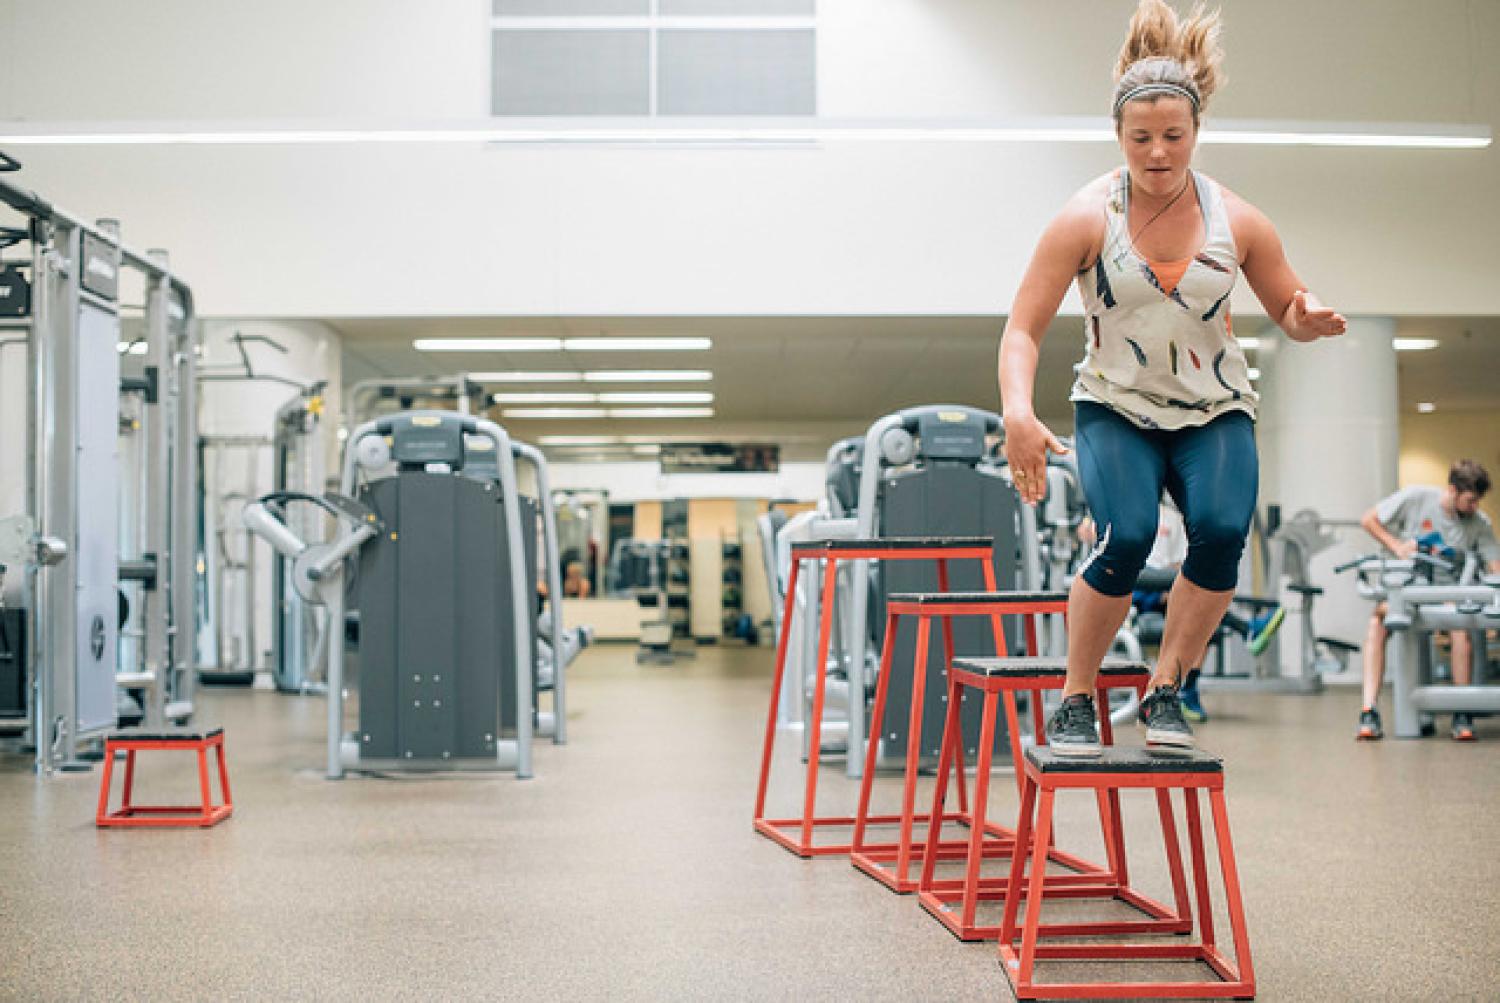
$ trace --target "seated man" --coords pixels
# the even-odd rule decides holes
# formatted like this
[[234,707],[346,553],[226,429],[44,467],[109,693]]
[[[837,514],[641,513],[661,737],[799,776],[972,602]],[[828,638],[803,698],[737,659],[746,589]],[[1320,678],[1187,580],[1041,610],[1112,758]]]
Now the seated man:
[[[1416,486],[1405,488],[1382,500],[1362,517],[1361,526],[1397,558],[1408,559],[1420,549],[1462,559],[1466,553],[1477,553],[1492,572],[1500,572],[1500,546],[1488,517],[1478,509],[1478,503],[1490,487],[1489,475],[1479,463],[1465,459],[1452,464],[1446,487]],[[1378,741],[1383,735],[1377,704],[1384,673],[1387,632],[1384,623],[1386,604],[1378,603],[1372,614],[1364,647],[1363,701],[1357,739]],[[1453,683],[1467,686],[1472,680],[1472,646],[1466,630],[1449,631],[1451,642],[1450,657]],[[1453,714],[1452,736],[1455,741],[1470,741],[1475,738],[1470,714]]]

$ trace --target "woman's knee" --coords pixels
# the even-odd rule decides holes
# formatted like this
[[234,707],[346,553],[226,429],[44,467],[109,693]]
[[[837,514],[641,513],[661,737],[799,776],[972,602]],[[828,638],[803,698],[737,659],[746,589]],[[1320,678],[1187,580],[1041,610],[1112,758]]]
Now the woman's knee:
[[1209,518],[1200,520],[1189,526],[1189,551],[1182,571],[1193,583],[1212,591],[1225,591],[1233,589],[1237,583],[1239,566],[1248,527],[1233,519]]
[[1155,535],[1154,527],[1117,522],[1108,524],[1102,529],[1096,549],[1084,574],[1085,580],[1098,591],[1107,595],[1120,596],[1131,592],[1150,553]]

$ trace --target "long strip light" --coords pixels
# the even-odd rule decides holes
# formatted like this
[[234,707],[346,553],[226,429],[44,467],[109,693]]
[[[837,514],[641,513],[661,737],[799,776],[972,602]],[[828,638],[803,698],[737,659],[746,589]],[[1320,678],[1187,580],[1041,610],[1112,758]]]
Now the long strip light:
[[506,352],[605,351],[700,351],[712,348],[712,339],[707,337],[568,337],[418,338],[412,344],[418,352]]
[[712,349],[712,339],[707,337],[581,337],[564,339],[564,350],[571,351],[699,351]]
[[505,371],[503,372],[473,372],[466,374],[471,381],[482,383],[577,383],[583,381],[583,373],[575,371]]
[[[626,144],[793,144],[872,142],[1045,143],[1112,143],[1117,140],[1109,120],[1092,115],[1033,120],[846,120],[803,118],[760,119],[749,123],[716,118],[677,120],[668,126],[653,118],[598,119],[581,126],[576,119],[514,118],[395,126],[350,123],[309,128],[305,123],[143,123],[123,128],[117,123],[5,123],[0,126],[0,146],[135,145],[243,145],[481,143],[539,145]],[[1487,148],[1493,140],[1489,126],[1472,124],[1231,120],[1216,120],[1199,135],[1200,144],[1451,149]]]
[[[1435,349],[1441,344],[1438,339],[1423,337],[1395,337],[1393,341],[1393,348],[1397,351],[1421,351]],[[1238,336],[1237,341],[1242,350],[1251,351],[1261,348],[1263,339],[1257,336]]]
[[474,372],[466,374],[471,381],[483,383],[660,383],[709,382],[713,380],[713,372],[704,370],[603,370],[599,371],[520,371]]
[[597,395],[599,402],[607,404],[706,404],[714,402],[714,393],[705,391],[650,391],[648,392],[606,392]]
[[597,383],[687,382],[710,382],[713,378],[713,372],[704,370],[607,370],[583,372],[584,382]]
[[699,391],[682,392],[674,391],[610,393],[565,392],[501,392],[492,395],[492,402],[499,404],[708,404],[714,402],[713,392]]
[[563,347],[563,338],[531,338],[512,337],[508,338],[418,338],[412,344],[417,351],[430,352],[460,351],[475,352],[528,352],[561,351]]
[[540,435],[537,440],[539,444],[549,446],[571,447],[665,443],[694,443],[703,441],[702,435],[681,435],[656,433],[651,435],[583,435],[561,434]]
[[507,418],[552,419],[605,418],[618,419],[646,419],[711,418],[716,413],[712,407],[609,408],[565,407],[521,407],[502,409],[502,416]]

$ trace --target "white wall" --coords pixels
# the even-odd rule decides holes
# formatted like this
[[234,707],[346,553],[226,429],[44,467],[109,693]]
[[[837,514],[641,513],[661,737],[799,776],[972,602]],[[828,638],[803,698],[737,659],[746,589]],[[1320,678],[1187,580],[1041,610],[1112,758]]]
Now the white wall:
[[[207,315],[334,316],[424,315],[985,314],[1004,313],[1039,229],[1069,192],[1116,161],[1109,146],[829,145],[813,150],[412,147],[26,147],[26,182],[87,217],[107,213],[129,220],[132,243],[168,246]],[[386,124],[475,118],[486,110],[485,0],[416,5],[388,0],[331,0],[321,3],[158,0],[149,19],[135,6],[88,0],[42,4],[0,0],[0,120],[297,120]],[[1203,151],[1199,163],[1275,218],[1304,278],[1340,309],[1363,314],[1489,314],[1500,312],[1493,233],[1500,232],[1500,153],[1216,148]],[[1132,5],[1128,0],[884,0],[824,0],[820,5],[820,109],[830,117],[1103,114],[1112,61]],[[1478,0],[1341,0],[1313,5],[1286,0],[1229,0],[1227,7],[1230,84],[1213,111],[1237,118],[1493,123],[1500,115],[1500,4]],[[65,72],[52,44],[67,46]]]

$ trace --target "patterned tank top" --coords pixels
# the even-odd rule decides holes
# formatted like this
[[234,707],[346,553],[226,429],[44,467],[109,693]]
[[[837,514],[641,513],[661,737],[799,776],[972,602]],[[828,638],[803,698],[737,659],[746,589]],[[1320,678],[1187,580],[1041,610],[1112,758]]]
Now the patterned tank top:
[[1105,206],[1107,229],[1100,256],[1094,267],[1079,273],[1078,282],[1085,309],[1085,356],[1078,366],[1070,400],[1105,404],[1142,428],[1176,429],[1204,425],[1227,411],[1240,410],[1254,418],[1258,396],[1249,382],[1247,361],[1233,334],[1228,300],[1239,271],[1238,257],[1220,185],[1197,172],[1191,172],[1204,218],[1205,241],[1193,257],[1173,262],[1150,262],[1135,250],[1128,233],[1129,185],[1126,169],[1115,172]]

